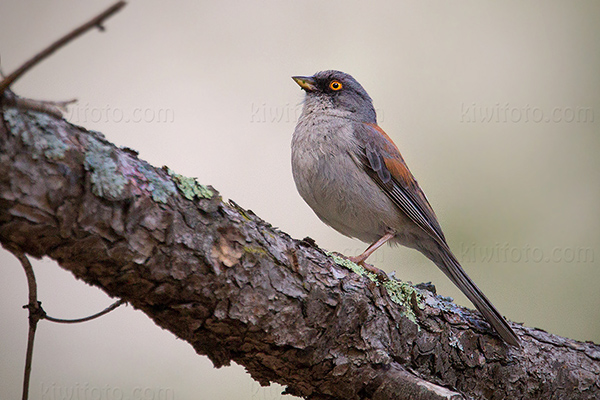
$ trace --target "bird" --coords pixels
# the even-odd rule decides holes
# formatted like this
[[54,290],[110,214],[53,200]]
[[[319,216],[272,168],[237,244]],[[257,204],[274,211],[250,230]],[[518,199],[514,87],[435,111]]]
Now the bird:
[[377,115],[371,98],[361,84],[349,74],[334,70],[325,70],[310,76],[293,76],[292,79],[306,92],[303,107],[293,134],[291,144],[291,161],[293,178],[298,192],[320,220],[345,236],[353,237],[370,244],[361,255],[348,258],[366,268],[377,269],[365,263],[367,258],[386,243],[401,245],[418,250],[436,265],[466,296],[507,344],[520,348],[520,339],[505,319],[466,273],[449,247],[433,209],[393,141],[377,123]]

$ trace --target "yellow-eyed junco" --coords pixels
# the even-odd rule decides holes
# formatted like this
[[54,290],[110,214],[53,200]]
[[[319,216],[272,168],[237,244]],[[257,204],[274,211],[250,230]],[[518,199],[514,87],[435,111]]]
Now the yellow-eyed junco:
[[520,340],[507,322],[465,272],[449,247],[432,208],[390,137],[377,124],[376,113],[369,95],[353,77],[340,71],[329,70],[316,73],[312,76],[293,76],[294,81],[306,92],[305,102],[292,139],[292,164],[293,176],[299,193],[321,220],[339,232],[371,244],[362,255],[350,259],[368,268],[363,261],[386,242],[397,243],[418,250],[435,263],[469,299],[508,344],[520,347]]

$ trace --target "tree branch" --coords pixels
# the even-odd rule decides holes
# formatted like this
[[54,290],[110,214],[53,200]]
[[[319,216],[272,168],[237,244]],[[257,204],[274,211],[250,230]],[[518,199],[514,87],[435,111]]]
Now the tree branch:
[[33,351],[36,331],[39,320],[44,318],[44,313],[37,298],[37,285],[33,268],[26,255],[21,250],[14,246],[10,245],[3,246],[14,255],[20,262],[25,272],[28,285],[28,293],[29,301],[27,305],[22,307],[29,309],[29,325],[24,372],[22,392],[22,400],[28,400],[31,371],[33,356]]
[[36,257],[49,256],[74,275],[145,312],[157,324],[190,343],[199,354],[207,355],[217,368],[233,361],[244,366],[261,385],[274,381],[286,385],[289,393],[313,399],[407,399],[491,398],[526,399],[567,398],[591,399],[600,397],[600,347],[552,335],[540,330],[513,325],[523,340],[523,350],[510,349],[499,340],[478,314],[436,296],[425,284],[419,289],[394,280],[384,286],[350,269],[358,267],[323,252],[310,240],[297,241],[234,203],[224,203],[216,191],[165,169],[156,169],[127,149],[119,149],[99,135],[45,114],[4,106],[0,123],[0,241]]
[[126,5],[126,1],[119,1],[98,15],[82,25],[65,35],[37,54],[12,73],[5,78],[0,83],[0,95],[4,93],[6,89],[33,67],[51,55],[56,51],[84,33],[93,28],[96,27],[102,30],[104,29],[102,25],[103,22],[114,14],[119,11]]

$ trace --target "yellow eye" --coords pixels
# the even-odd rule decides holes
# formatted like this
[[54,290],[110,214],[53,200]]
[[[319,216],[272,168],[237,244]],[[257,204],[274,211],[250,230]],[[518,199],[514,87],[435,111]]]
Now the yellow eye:
[[329,85],[329,88],[334,91],[338,91],[342,89],[342,85],[339,81],[333,80],[335,81],[331,81]]

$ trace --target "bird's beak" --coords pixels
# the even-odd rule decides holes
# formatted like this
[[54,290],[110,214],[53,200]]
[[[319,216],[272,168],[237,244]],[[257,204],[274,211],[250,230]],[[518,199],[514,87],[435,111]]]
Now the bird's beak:
[[293,76],[292,79],[303,89],[308,92],[311,92],[316,90],[316,82],[313,77],[301,76]]

